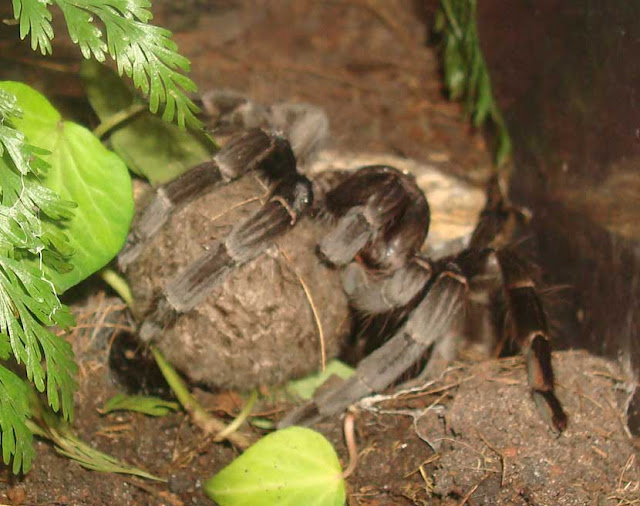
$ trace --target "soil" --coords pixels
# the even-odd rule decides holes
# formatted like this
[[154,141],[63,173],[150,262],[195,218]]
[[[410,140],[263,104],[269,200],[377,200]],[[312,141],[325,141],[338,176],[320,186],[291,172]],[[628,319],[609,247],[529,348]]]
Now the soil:
[[[570,417],[568,430],[558,437],[540,417],[528,393],[523,361],[520,357],[451,366],[444,375],[419,391],[362,405],[356,413],[356,435],[359,451],[359,464],[347,481],[349,505],[494,504],[550,505],[628,505],[640,503],[640,473],[637,449],[622,425],[625,397],[623,372],[616,364],[579,352],[568,351],[554,354],[559,396]],[[306,0],[273,2],[222,2],[156,3],[156,22],[174,29],[181,51],[192,60],[192,76],[202,89],[226,87],[237,89],[264,103],[291,100],[311,102],[324,108],[331,120],[333,142],[337,148],[407,156],[430,163],[473,182],[485,179],[491,164],[482,136],[469,130],[459,105],[448,102],[443,93],[436,49],[425,44],[429,39],[428,20],[434,6],[429,2],[348,0],[343,2]],[[0,502],[16,505],[211,504],[202,491],[203,482],[239,454],[229,443],[214,443],[181,412],[158,418],[125,412],[102,415],[96,410],[121,389],[108,367],[107,353],[116,333],[133,329],[119,302],[99,287],[91,286],[76,294],[79,327],[69,337],[78,356],[80,368],[74,427],[79,437],[99,449],[169,480],[165,483],[84,470],[77,463],[57,455],[48,442],[38,441],[36,461],[29,475],[15,477],[6,469],[0,472]],[[11,75],[34,80],[52,93],[81,102],[81,89],[72,76],[40,66],[44,60],[33,57],[25,64],[21,55]],[[210,410],[223,417],[237,415],[244,401],[237,392],[210,393],[196,389],[197,398]],[[340,416],[316,426],[335,446],[345,467],[348,463]],[[277,403],[256,408],[263,416],[277,419],[288,405]],[[245,425],[240,430],[256,437],[263,431]],[[3,60],[14,47],[3,40]],[[58,54],[67,54],[63,40]]]

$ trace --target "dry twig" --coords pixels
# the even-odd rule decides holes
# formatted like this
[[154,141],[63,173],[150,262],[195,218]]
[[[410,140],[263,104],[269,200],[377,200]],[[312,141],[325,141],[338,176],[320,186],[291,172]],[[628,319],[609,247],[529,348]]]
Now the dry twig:
[[469,500],[471,496],[486,479],[491,475],[488,471],[480,480],[480,481],[470,488],[468,492],[466,493],[458,504],[458,506],[464,506]]

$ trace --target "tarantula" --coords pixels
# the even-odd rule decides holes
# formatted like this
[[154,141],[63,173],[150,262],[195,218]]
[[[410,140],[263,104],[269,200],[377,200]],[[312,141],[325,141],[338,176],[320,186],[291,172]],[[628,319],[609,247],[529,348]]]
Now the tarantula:
[[[286,138],[256,127],[232,138],[213,158],[159,189],[138,219],[118,262],[125,271],[178,210],[196,198],[247,173],[256,173],[268,192],[256,210],[233,225],[224,239],[210,242],[183,267],[173,270],[160,290],[152,289],[139,332],[144,341],[156,340],[191,313],[236,270],[268,252],[275,242],[299,228],[311,216],[325,226],[314,250],[319,265],[328,272],[339,272],[343,291],[351,305],[358,313],[395,322],[382,332],[382,344],[359,363],[355,375],[335,388],[318,394],[312,401],[288,414],[279,424],[307,424],[341,411],[362,397],[387,388],[429,352],[426,373],[432,372],[437,365],[452,358],[454,337],[465,318],[465,309],[471,305],[494,308],[493,304],[477,302],[486,291],[499,297],[506,308],[501,317],[486,316],[494,327],[502,329],[520,346],[526,358],[530,386],[535,402],[556,430],[563,430],[568,420],[554,391],[550,341],[544,311],[526,262],[509,245],[509,232],[519,213],[507,204],[495,179],[489,185],[487,203],[467,247],[458,254],[433,261],[419,252],[428,234],[430,218],[428,201],[410,176],[388,166],[366,166],[354,172],[331,172],[310,180],[298,172],[292,146]],[[203,351],[199,348],[191,356],[194,361]],[[338,289],[332,284],[330,290],[339,298]]]

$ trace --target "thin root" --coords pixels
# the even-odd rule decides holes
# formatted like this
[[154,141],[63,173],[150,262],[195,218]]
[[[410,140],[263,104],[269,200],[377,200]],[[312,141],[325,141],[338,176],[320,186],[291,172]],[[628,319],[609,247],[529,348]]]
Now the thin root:
[[358,454],[357,445],[355,440],[354,423],[354,414],[350,412],[345,416],[344,427],[344,434],[349,456],[349,464],[342,474],[342,478],[345,479],[349,477],[353,473],[357,466],[358,458]]
[[471,496],[477,489],[490,475],[490,473],[486,473],[480,480],[480,481],[470,488],[468,492],[466,493],[458,504],[458,506],[464,506],[469,500]]

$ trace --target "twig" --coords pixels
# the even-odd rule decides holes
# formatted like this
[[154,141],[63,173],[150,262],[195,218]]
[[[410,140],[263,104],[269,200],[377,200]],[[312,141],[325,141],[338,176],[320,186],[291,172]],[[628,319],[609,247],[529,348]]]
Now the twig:
[[442,455],[438,453],[434,453],[434,454],[420,464],[420,466],[412,471],[403,476],[403,480],[414,474],[419,471],[422,475],[423,470],[422,472],[423,467],[436,461],[440,459]]
[[236,204],[228,208],[211,218],[209,219],[212,223],[216,221],[228,213],[238,208],[253,202],[261,200],[261,197],[253,197],[248,199],[247,199]]
[[[428,388],[435,385],[445,376],[450,372],[460,369],[457,365],[446,369],[442,373],[438,379],[430,380],[420,386],[399,390],[391,394],[377,394],[366,397],[362,399],[357,403],[359,407],[368,410],[372,410],[373,406],[387,400],[394,400],[400,397],[418,393],[423,393]],[[438,393],[445,390],[448,390],[474,378],[476,376],[472,375],[455,383],[436,388],[428,393]]]
[[75,329],[79,329],[102,328],[111,328],[117,330],[121,330],[130,332],[134,332],[136,330],[134,326],[128,325],[117,324],[103,323],[95,323],[91,324],[82,324],[76,325]]
[[605,371],[591,371],[587,374],[590,374],[592,376],[601,377],[609,379],[619,383],[623,383],[626,381],[624,377],[617,376]]
[[605,401],[612,412],[620,424],[622,430],[630,440],[633,437],[627,425],[625,416],[622,411],[615,406],[606,398]]
[[632,453],[627,460],[621,472],[618,482],[618,490],[622,489],[622,484],[624,479],[624,475],[627,470],[632,466],[635,461],[635,454]]
[[480,481],[475,484],[465,495],[458,504],[458,506],[464,506],[469,500],[471,496],[477,489],[490,475],[490,473],[486,473],[480,480]]
[[476,376],[472,375],[459,381],[429,390],[425,390],[420,392],[410,393],[403,396],[402,399],[413,399],[421,397],[428,395],[431,395],[450,390],[474,378]]
[[[76,63],[59,63],[55,61],[51,61],[48,59],[34,59],[26,57],[14,57],[3,54],[1,59],[11,62],[15,62],[23,65],[32,66],[41,69],[68,74],[78,74],[80,66]],[[19,20],[9,20],[12,22],[14,21],[19,24]],[[8,24],[7,20],[3,20],[3,24]]]
[[150,486],[142,481],[131,478],[125,476],[122,480],[140,489],[154,497],[161,499],[164,501],[168,501],[169,504],[173,506],[183,506],[184,502],[179,499],[176,495],[168,491],[157,491],[154,487]]
[[506,460],[504,454],[491,444],[479,430],[477,433],[480,438],[485,444],[489,448],[500,457],[501,463],[501,478],[500,483],[501,489],[504,485],[504,483],[506,472]]
[[109,285],[122,299],[130,308],[133,304],[133,296],[129,285],[123,277],[113,269],[109,268],[106,268],[101,270],[99,274],[103,281]]
[[476,453],[483,458],[483,461],[485,459],[485,455],[479,450],[478,450],[471,445],[463,441],[448,437],[444,437],[434,440],[437,441],[447,441],[449,442],[458,444],[467,448]]

